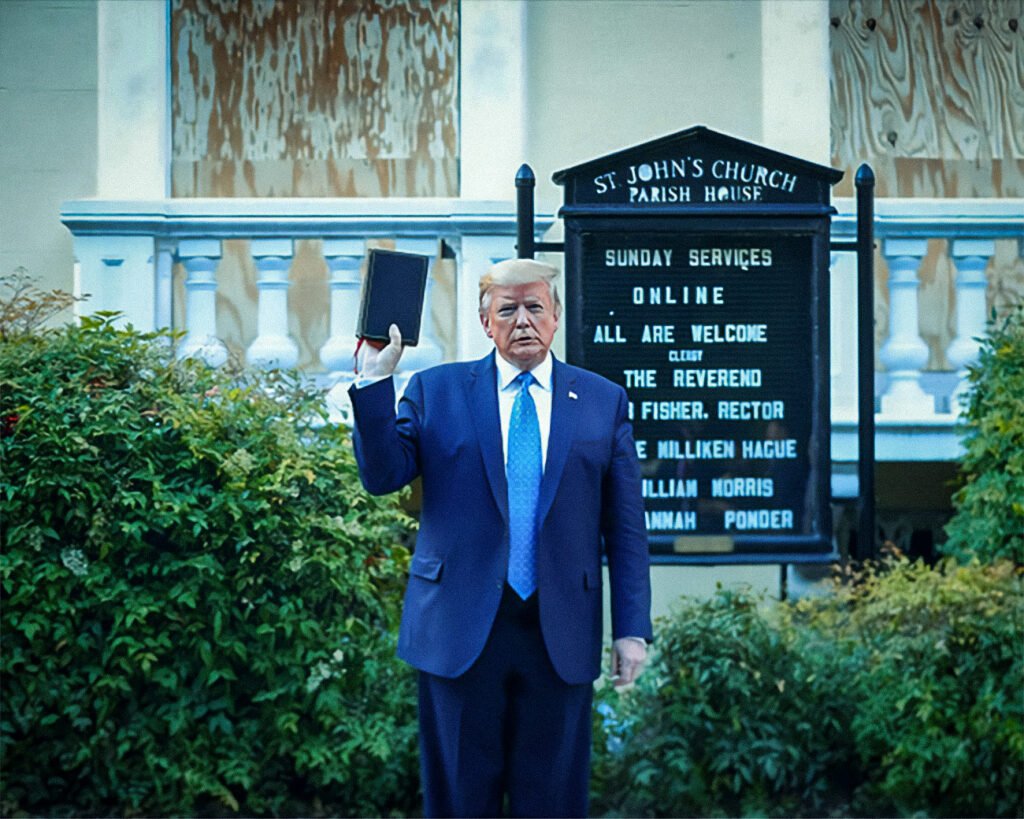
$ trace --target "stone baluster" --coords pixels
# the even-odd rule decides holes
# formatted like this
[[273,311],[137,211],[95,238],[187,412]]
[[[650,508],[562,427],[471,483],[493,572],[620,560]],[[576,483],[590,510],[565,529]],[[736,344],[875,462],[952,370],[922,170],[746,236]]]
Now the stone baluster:
[[246,352],[246,359],[249,364],[265,368],[292,368],[298,363],[298,346],[288,333],[288,306],[289,270],[293,254],[293,240],[285,238],[254,238],[251,242],[251,252],[256,266],[258,295],[257,336]]
[[216,239],[183,239],[178,243],[177,256],[186,271],[185,287],[186,295],[186,335],[178,349],[177,357],[198,357],[213,367],[222,366],[229,356],[226,346],[216,335],[216,271],[221,255],[221,242]]
[[356,342],[355,331],[360,303],[360,267],[365,251],[365,242],[361,239],[324,239],[323,244],[323,253],[329,273],[329,294],[330,336],[319,352],[319,357],[325,368],[335,381],[353,372]]
[[328,373],[326,402],[331,422],[351,424],[352,412],[347,390],[354,379],[356,338],[355,332],[360,304],[361,281],[360,268],[365,252],[365,242],[361,239],[324,239],[323,252],[329,273],[329,306],[330,336],[319,352],[320,359]]
[[921,372],[928,359],[928,348],[920,336],[918,298],[919,282],[918,273],[921,262],[927,251],[927,239],[885,239],[882,250],[889,266],[889,337],[880,351],[880,358],[888,369],[889,383],[881,403],[882,415],[899,418],[919,418],[934,415],[933,399],[921,388]]
[[438,253],[438,238],[398,238],[395,244],[395,249],[401,252],[414,253],[430,257],[418,345],[414,347],[407,347],[404,351],[398,367],[400,373],[410,375],[414,372],[441,363],[444,355],[435,333],[432,316],[432,297],[434,285],[433,269]]
[[170,328],[173,324],[173,275],[174,253],[173,245],[159,240],[156,244],[155,257],[155,305],[154,309],[155,327],[159,329]]
[[950,255],[956,268],[956,336],[947,351],[949,361],[960,377],[953,394],[952,408],[954,412],[959,412],[968,386],[967,377],[967,367],[976,361],[981,344],[977,339],[984,334],[986,322],[986,298],[987,278],[985,272],[990,259],[996,253],[994,240],[974,239],[953,239],[950,244]]

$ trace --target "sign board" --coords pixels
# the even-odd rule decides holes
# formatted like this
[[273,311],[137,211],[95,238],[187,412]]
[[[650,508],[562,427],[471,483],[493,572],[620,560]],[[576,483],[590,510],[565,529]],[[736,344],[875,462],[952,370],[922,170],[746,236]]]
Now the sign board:
[[726,562],[809,561],[827,559],[831,552],[828,345],[829,190],[841,173],[698,127],[554,174],[555,181],[565,186],[567,359],[623,385],[627,392],[642,473],[647,527],[653,559]]

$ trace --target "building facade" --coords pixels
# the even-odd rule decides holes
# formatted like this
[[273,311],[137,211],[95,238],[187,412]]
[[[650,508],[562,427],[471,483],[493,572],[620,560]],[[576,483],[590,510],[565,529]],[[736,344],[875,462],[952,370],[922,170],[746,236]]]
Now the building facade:
[[[411,368],[486,352],[475,309],[476,277],[492,260],[514,255],[514,178],[523,161],[536,171],[538,225],[550,242],[561,239],[561,189],[550,180],[557,170],[697,124],[840,170],[833,234],[852,236],[854,173],[861,161],[873,165],[878,182],[875,308],[880,536],[927,555],[941,533],[959,446],[955,429],[957,391],[988,317],[1024,295],[1024,4],[1018,0],[340,0],[6,0],[0,4],[0,114],[6,135],[0,150],[0,271],[23,266],[47,286],[92,293],[82,310],[120,309],[138,326],[172,325],[188,331],[183,347],[217,362],[231,355],[298,365],[332,386],[349,366],[361,261],[368,246],[398,247],[434,256],[427,343],[405,365]],[[856,498],[856,285],[853,257],[833,256],[831,332],[833,491],[838,498]],[[807,577],[779,567],[655,567],[659,610],[681,592],[706,590],[722,577],[779,592],[782,576],[794,587]],[[837,539],[844,543],[853,521],[837,505]]]

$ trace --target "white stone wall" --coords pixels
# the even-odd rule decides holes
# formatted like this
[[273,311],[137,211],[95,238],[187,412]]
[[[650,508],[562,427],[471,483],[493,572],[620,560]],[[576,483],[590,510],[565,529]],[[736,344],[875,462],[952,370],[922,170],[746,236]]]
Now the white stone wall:
[[97,139],[97,8],[95,0],[0,0],[0,273],[9,273],[21,265],[42,281],[43,288],[73,289],[72,238],[58,218],[62,201],[96,195]]
[[526,126],[526,157],[538,176],[538,208],[554,209],[561,204],[562,190],[549,181],[554,171],[700,123],[755,143],[762,137],[761,3],[748,0],[715,0],[711,2],[662,2],[658,0],[589,0],[585,2],[530,0],[527,5]]

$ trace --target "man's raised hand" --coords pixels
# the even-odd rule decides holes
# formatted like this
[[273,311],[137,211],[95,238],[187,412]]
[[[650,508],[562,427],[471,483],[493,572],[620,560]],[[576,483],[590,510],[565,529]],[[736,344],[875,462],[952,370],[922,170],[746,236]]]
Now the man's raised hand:
[[403,351],[402,340],[400,330],[396,324],[391,324],[389,328],[390,341],[386,346],[381,343],[368,340],[363,344],[359,354],[358,369],[361,376],[368,378],[381,378],[391,375],[396,368]]

